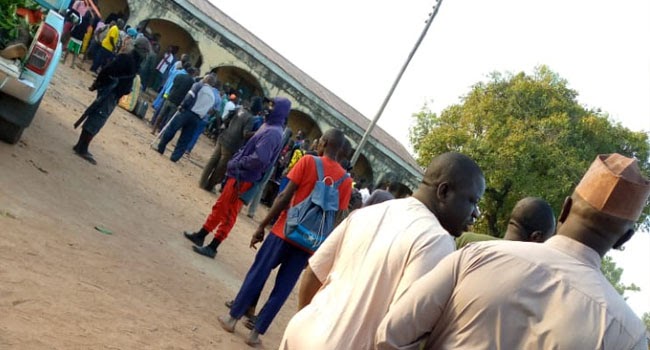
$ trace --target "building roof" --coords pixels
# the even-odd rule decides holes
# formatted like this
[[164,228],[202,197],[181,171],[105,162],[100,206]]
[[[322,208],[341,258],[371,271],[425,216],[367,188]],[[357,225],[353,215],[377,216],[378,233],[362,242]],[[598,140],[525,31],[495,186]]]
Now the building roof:
[[[257,51],[298,81],[319,98],[365,131],[370,124],[370,120],[336,95],[300,69],[260,39],[207,0],[186,0],[190,3],[230,31],[242,40],[254,47]],[[422,175],[422,170],[413,157],[403,145],[379,126],[375,126],[371,134],[372,138],[394,153]]]

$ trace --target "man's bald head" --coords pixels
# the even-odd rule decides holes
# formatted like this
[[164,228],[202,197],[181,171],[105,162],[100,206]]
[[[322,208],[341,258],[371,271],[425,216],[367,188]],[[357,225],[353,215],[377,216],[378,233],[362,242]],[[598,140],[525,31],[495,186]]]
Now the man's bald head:
[[458,236],[470,226],[480,214],[478,210],[478,203],[485,190],[485,182],[483,174],[478,165],[470,158],[465,155],[454,152],[448,152],[435,157],[427,168],[423,179],[417,191],[413,196],[427,206],[440,222],[443,227],[452,235]]
[[483,178],[483,174],[479,166],[470,158],[463,154],[455,152],[448,152],[433,158],[426,170],[422,181],[422,185],[435,187],[442,182],[447,182],[451,184],[459,184],[465,182],[469,178],[476,176]]
[[535,197],[526,197],[518,202],[513,209],[510,218],[504,239],[508,240],[519,241],[543,242],[552,236],[555,232],[555,218],[551,207],[545,200]]
[[346,141],[344,133],[340,129],[333,128],[326,131],[321,137],[318,144],[318,151],[317,151],[319,155],[325,155],[330,158],[336,160],[339,152],[344,145]]

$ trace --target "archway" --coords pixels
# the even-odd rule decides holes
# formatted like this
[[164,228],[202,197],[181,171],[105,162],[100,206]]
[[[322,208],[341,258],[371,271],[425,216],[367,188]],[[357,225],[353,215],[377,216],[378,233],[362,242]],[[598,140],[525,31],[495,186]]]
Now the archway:
[[211,69],[211,72],[216,73],[218,81],[222,83],[224,90],[228,93],[235,93],[243,100],[249,100],[254,96],[263,96],[265,95],[260,83],[258,81],[252,74],[240,68],[232,66],[219,66]]
[[154,37],[159,37],[158,40],[160,47],[158,54],[158,59],[161,59],[164,53],[170,46],[174,46],[178,47],[176,59],[179,59],[182,54],[188,54],[191,64],[199,69],[203,59],[198,44],[187,30],[173,22],[162,19],[149,19],[141,22],[137,25],[149,36]]
[[294,137],[298,131],[298,130],[302,130],[305,136],[305,139],[312,141],[319,138],[322,134],[321,130],[313,119],[307,114],[303,112],[296,110],[292,109],[289,114],[288,121],[288,127],[292,130]]
[[128,5],[127,0],[113,0],[109,1],[100,1],[97,7],[102,15],[102,19],[107,23],[118,18],[122,18],[126,22],[128,21],[130,14],[130,10]]
[[369,187],[374,185],[373,178],[374,176],[372,167],[370,163],[364,155],[360,154],[358,159],[351,172],[356,182]]

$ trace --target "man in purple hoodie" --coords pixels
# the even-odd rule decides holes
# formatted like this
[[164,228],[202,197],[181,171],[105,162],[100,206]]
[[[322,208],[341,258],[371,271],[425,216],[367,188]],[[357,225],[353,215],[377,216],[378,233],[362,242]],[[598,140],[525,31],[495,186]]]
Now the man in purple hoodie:
[[[269,170],[273,161],[281,150],[283,129],[291,108],[291,103],[287,98],[277,97],[274,101],[273,109],[262,126],[231,159],[228,163],[226,172],[227,180],[222,192],[213,207],[211,212],[200,230],[194,233],[184,232],[184,236],[194,243],[193,250],[197,253],[212,258],[216,257],[216,251],[221,242],[226,239],[236,221],[238,214],[244,203],[240,197],[248,190],[252,188],[255,182],[261,180],[265,172]],[[215,229],[214,238],[207,246],[203,246],[205,237]]]

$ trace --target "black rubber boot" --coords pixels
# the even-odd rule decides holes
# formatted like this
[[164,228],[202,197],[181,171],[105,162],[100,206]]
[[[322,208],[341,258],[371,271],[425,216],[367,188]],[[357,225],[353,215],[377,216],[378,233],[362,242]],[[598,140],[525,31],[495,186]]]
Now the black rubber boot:
[[217,239],[213,239],[210,243],[209,245],[202,247],[197,246],[193,246],[192,248],[195,252],[199,254],[210,258],[214,258],[215,257],[217,252],[217,248],[220,243]]
[[95,166],[96,162],[92,154],[88,152],[88,148],[89,144],[93,137],[92,134],[82,129],[79,139],[77,143],[73,148],[76,154],[89,162]]
[[203,245],[205,237],[207,236],[209,232],[202,227],[199,231],[192,233],[187,231],[183,232],[183,235],[194,244],[199,247]]

